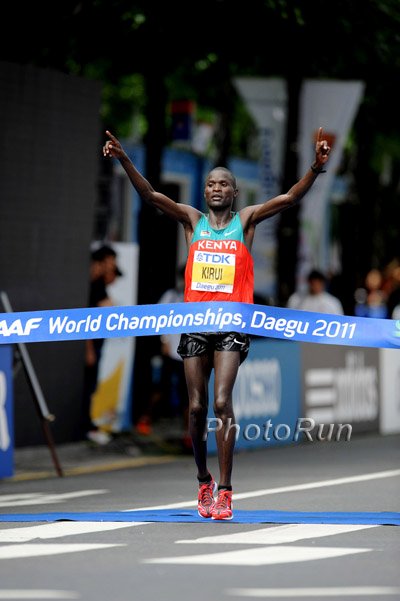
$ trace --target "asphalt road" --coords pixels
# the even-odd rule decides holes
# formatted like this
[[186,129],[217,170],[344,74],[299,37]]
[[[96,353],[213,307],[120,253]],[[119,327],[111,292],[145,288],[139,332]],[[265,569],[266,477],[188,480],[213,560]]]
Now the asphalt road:
[[[194,601],[262,598],[267,599],[329,598],[352,599],[400,599],[400,528],[396,526],[325,524],[256,524],[217,523],[206,520],[200,523],[153,523],[82,521],[41,522],[38,515],[38,522],[0,522],[0,599],[80,599],[88,601]],[[331,512],[400,512],[400,436],[360,436],[348,442],[312,443],[236,453],[234,469],[234,509]],[[195,507],[196,491],[195,469],[192,457],[182,456],[166,463],[59,478],[55,476],[38,480],[0,481],[0,514],[58,512],[104,512],[156,507]],[[212,473],[218,475],[216,457],[209,461]]]

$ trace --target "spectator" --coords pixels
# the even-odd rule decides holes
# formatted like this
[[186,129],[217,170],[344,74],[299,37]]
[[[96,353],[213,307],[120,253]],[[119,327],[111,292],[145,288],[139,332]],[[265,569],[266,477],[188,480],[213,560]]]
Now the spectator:
[[[82,436],[95,443],[102,445],[106,444],[111,441],[111,436],[94,424],[91,418],[91,399],[97,388],[100,360],[104,339],[100,338],[90,339],[85,341],[85,361],[84,384],[82,411]],[[91,253],[90,278],[89,303],[89,307],[99,307],[112,306],[113,303],[107,292],[107,286],[114,282],[117,277],[123,275],[116,263],[116,251],[109,246],[104,245]]]
[[[148,409],[145,414],[141,416],[136,425],[136,429],[138,433],[146,435],[151,433],[153,423],[157,406],[160,402],[173,414],[181,414],[183,418],[183,426],[184,432],[182,440],[184,447],[191,446],[190,437],[188,433],[188,398],[183,361],[177,351],[180,339],[180,334],[169,334],[160,336],[161,348],[161,356],[155,356],[152,361],[153,373],[153,384],[155,388],[152,393]],[[184,302],[184,279],[185,265],[178,267],[176,286],[165,291],[158,301],[161,304],[166,304]]]
[[394,319],[400,319],[400,266],[398,266],[393,270],[392,279],[392,287],[387,300],[387,317]]
[[343,315],[344,313],[343,307],[341,302],[338,298],[326,291],[327,280],[324,274],[320,270],[313,269],[309,274],[307,279],[308,287],[306,294],[295,293],[290,296],[288,300],[287,307],[292,309],[323,313]]
[[388,311],[386,303],[386,295],[382,288],[383,282],[383,277],[381,271],[373,267],[367,274],[365,278],[365,286],[356,290],[355,295],[355,315],[360,317],[384,318],[388,317]]

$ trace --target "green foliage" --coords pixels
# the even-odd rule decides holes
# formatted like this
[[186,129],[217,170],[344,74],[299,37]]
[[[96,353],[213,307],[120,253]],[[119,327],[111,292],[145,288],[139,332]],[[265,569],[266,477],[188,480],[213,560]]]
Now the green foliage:
[[145,103],[145,88],[142,74],[132,74],[123,76],[116,82],[104,82],[103,85],[101,115],[103,122],[110,129],[118,133],[120,137],[127,138],[142,139],[146,131],[146,125],[143,115],[143,111]]
[[[157,79],[164,84],[167,94],[158,108],[168,125],[168,105],[173,99],[186,98],[196,101],[198,118],[222,122],[229,132],[219,132],[230,153],[252,157],[258,153],[254,143],[254,125],[231,84],[233,76],[252,75],[263,77],[355,79],[365,81],[366,91],[357,126],[347,153],[362,161],[359,173],[369,170],[379,178],[384,156],[394,163],[398,162],[400,142],[400,88],[397,84],[400,61],[400,4],[398,0],[369,0],[365,2],[309,0],[254,0],[247,6],[227,0],[205,0],[189,4],[181,0],[171,0],[167,3],[156,0],[59,0],[55,2],[25,2],[9,4],[2,15],[3,35],[0,41],[0,59],[23,64],[32,64],[98,80],[103,84],[101,116],[104,122],[121,136],[141,138],[149,128],[144,116],[149,105],[149,84]],[[152,98],[152,111],[159,98]],[[396,181],[391,181],[391,189],[396,190]]]
[[374,145],[370,164],[371,168],[375,170],[376,173],[382,174],[385,168],[385,162],[386,164],[389,156],[393,162],[400,162],[400,139],[396,132],[393,132],[392,135],[377,134]]
[[234,156],[255,160],[259,160],[260,156],[260,150],[258,142],[257,128],[252,118],[240,98],[237,98],[235,104],[234,115],[232,123],[231,136],[231,151]]
[[[398,0],[370,0],[366,2],[351,2],[343,0],[327,3],[320,0],[253,0],[248,10],[227,0],[206,0],[192,4],[189,17],[187,2],[173,0],[164,4],[154,0],[61,0],[51,3],[24,2],[10,6],[2,27],[13,39],[12,46],[4,37],[0,47],[2,59],[56,68],[72,74],[98,79],[103,82],[103,101],[102,116],[121,131],[128,131],[130,121],[146,104],[146,82],[139,83],[140,77],[149,72],[149,66],[154,59],[166,84],[170,100],[178,98],[193,98],[199,107],[211,107],[218,113],[226,102],[226,82],[232,75],[287,76],[295,72],[301,77],[325,77],[360,79],[373,83],[370,89],[388,121],[398,111],[400,93],[393,84],[396,71],[400,65],[400,5]],[[239,126],[233,125],[232,148],[243,149],[247,143],[239,137],[253,134],[244,111],[235,109],[235,119],[239,119]]]

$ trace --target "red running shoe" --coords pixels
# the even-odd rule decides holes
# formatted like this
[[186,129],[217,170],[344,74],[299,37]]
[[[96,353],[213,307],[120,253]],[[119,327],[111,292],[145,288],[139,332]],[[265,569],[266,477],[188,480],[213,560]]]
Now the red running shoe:
[[215,505],[214,494],[217,489],[217,484],[212,477],[211,482],[199,485],[198,498],[198,513],[200,517],[206,518],[210,518]]
[[217,500],[214,505],[212,512],[212,519],[217,520],[231,520],[233,516],[232,507],[232,491],[223,489],[218,491],[218,495]]

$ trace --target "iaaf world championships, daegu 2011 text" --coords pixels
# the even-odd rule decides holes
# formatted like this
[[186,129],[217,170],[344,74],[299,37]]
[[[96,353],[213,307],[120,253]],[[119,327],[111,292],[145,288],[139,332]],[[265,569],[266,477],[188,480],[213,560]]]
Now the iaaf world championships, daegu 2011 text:
[[[151,330],[158,333],[165,328],[181,328],[190,329],[198,326],[205,327],[217,327],[223,329],[228,325],[235,329],[244,329],[246,324],[241,313],[224,312],[220,307],[216,312],[209,308],[204,314],[200,312],[183,314],[170,309],[169,314],[154,315],[130,316],[123,312],[114,311],[107,315],[93,315],[93,312],[82,319],[74,319],[67,315],[61,316],[49,317],[47,327],[50,335],[99,333],[103,328],[108,332],[124,334],[137,330]],[[293,338],[296,334],[305,335],[309,333],[310,323],[306,320],[287,319],[283,317],[279,318],[269,316],[263,311],[254,311],[249,325],[251,329],[281,332],[284,337]],[[326,336],[352,339],[356,330],[356,324],[347,322],[341,323],[337,320],[329,321],[320,318],[310,334],[312,336]],[[0,320],[0,335],[5,336],[16,335],[27,336],[42,326],[45,319],[40,317],[34,317],[27,320],[25,324],[18,318],[9,323]]]
[[[123,314],[112,313],[105,319],[105,327],[109,332],[116,331],[122,332],[132,330],[153,329],[157,334],[165,327],[179,327],[190,328],[194,326],[200,326],[204,327],[215,326],[223,328],[227,326],[242,328],[245,323],[241,313],[222,312],[222,308],[215,313],[210,308],[204,313],[191,313],[184,315],[170,311],[169,315],[133,317],[128,317]],[[255,310],[250,323],[250,328],[280,331],[286,338],[291,338],[296,334],[307,334],[310,326],[309,322],[290,319],[269,317],[263,312]],[[325,336],[353,339],[356,327],[356,323],[340,323],[336,320],[328,322],[321,319],[311,333],[312,336]],[[96,319],[83,320],[77,323],[65,319],[50,320],[49,325],[50,333],[58,333],[79,331],[80,328],[88,328],[93,331],[97,331],[101,325],[101,315]]]
[[245,303],[227,302],[197,302],[156,305],[138,305],[113,307],[68,309],[0,314],[0,344],[20,342],[37,342],[135,336],[146,336],[172,333],[236,331],[262,337],[278,338],[297,341],[358,346],[400,348],[400,321],[325,314]]

